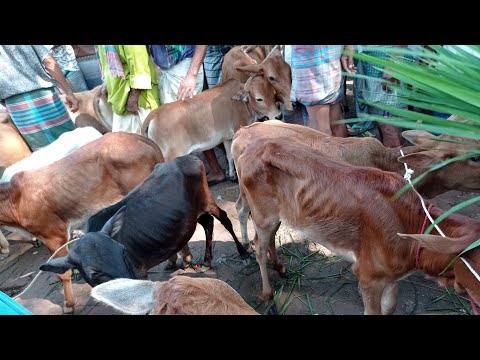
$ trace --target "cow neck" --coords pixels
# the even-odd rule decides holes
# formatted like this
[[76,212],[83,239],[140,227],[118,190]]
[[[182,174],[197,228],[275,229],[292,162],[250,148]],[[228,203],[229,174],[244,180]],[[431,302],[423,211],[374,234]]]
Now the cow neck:
[[14,215],[15,211],[12,205],[12,197],[13,195],[11,190],[11,186],[10,181],[6,183],[0,184],[0,222],[6,225],[14,223],[16,219],[15,219]]
[[124,261],[127,266],[128,271],[129,271],[132,276],[133,279],[137,279],[145,277],[146,274],[145,274],[140,270],[136,268],[134,262],[132,263],[129,259],[128,253],[126,248],[122,243],[123,249],[123,255]]
[[261,119],[266,116],[258,112],[250,105],[249,101],[246,102],[244,102],[245,105],[248,112],[250,116],[253,120],[252,122],[254,122],[258,119]]

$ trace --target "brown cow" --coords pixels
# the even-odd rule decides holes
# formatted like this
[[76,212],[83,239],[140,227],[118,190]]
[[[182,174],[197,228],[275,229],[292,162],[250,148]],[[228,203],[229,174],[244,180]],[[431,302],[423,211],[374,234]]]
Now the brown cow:
[[[287,124],[273,119],[262,123],[257,123],[242,128],[235,134],[232,146],[232,155],[235,165],[246,148],[253,142],[259,139],[277,138],[283,136],[294,138],[304,144],[335,158],[345,161],[352,165],[373,167],[403,175],[405,171],[403,163],[407,163],[414,171],[413,178],[427,170],[432,166],[445,160],[464,154],[465,145],[455,143],[430,140],[436,136],[423,131],[411,130],[403,132],[403,136],[416,145],[403,148],[406,156],[402,157],[399,148],[386,148],[376,139],[370,137],[360,138],[342,138],[329,136],[316,130],[301,125]],[[450,190],[456,190],[480,192],[480,164],[478,157],[455,162],[428,174],[416,187],[423,196],[430,198]],[[250,209],[241,188],[236,205],[242,236],[242,241],[246,247],[251,248],[247,235],[247,223]],[[469,147],[475,150],[480,142],[461,138],[455,138],[443,135],[439,139],[470,141],[473,145]],[[241,176],[237,167],[238,176]]]
[[91,296],[98,301],[108,305],[125,314],[136,315],[146,314],[155,315],[259,315],[252,307],[248,305],[232,287],[223,281],[210,278],[196,278],[185,276],[176,276],[165,282],[155,282],[147,280],[116,279],[94,287],[91,292]]
[[[162,154],[156,144],[142,136],[123,132],[107,134],[96,140],[85,145],[69,155],[47,166],[34,170],[20,172],[13,176],[10,182],[0,184],[0,226],[10,227],[16,230],[25,231],[36,238],[41,239],[52,253],[68,240],[70,228],[83,223],[86,219],[100,210],[117,202],[151,173],[155,165],[163,160]],[[63,283],[65,297],[64,312],[73,312],[74,300],[69,271],[59,276]],[[57,255],[59,257],[67,255],[63,248]]]
[[[425,249],[416,257],[419,244],[430,242],[431,246],[442,239],[437,235],[419,235],[425,216],[419,200],[413,192],[407,192],[394,202],[390,199],[406,182],[400,175],[372,168],[354,166],[330,157],[291,138],[283,137],[274,140],[260,139],[250,145],[238,160],[239,183],[248,201],[257,233],[255,241],[257,260],[259,264],[262,278],[264,301],[273,297],[267,274],[266,262],[268,251],[274,268],[281,274],[285,274],[286,268],[280,263],[275,246],[275,234],[282,221],[297,230],[303,237],[323,245],[353,263],[352,269],[358,277],[366,314],[392,314],[396,308],[398,281],[417,269],[435,278],[459,252],[480,237],[480,221],[458,214],[451,215],[441,223],[441,227],[448,238],[441,252]],[[465,264],[458,259],[440,278],[443,284],[455,284],[457,289],[466,289],[476,301],[480,304],[480,284],[470,272],[465,270]],[[463,256],[477,272],[480,267],[480,249],[474,249]],[[434,206],[431,212],[435,219],[443,212]]]
[[225,146],[227,158],[229,163],[230,178],[235,179],[235,174],[231,152],[231,143],[234,133],[242,126],[248,125],[257,120],[267,117],[275,118],[281,116],[281,112],[276,105],[274,89],[263,77],[257,76],[243,84],[237,80],[229,80],[190,98],[163,105],[151,112],[145,120],[141,132],[157,143],[167,161],[176,157],[199,151],[211,149],[223,142]]
[[16,128],[15,127],[3,124],[0,124],[0,169],[2,169],[0,172],[0,177],[2,176],[5,168],[27,157],[32,153],[30,149]]
[[246,55],[243,51],[240,46],[236,46],[225,55],[222,67],[222,81],[227,81],[231,79],[236,79],[242,82],[246,82],[249,76],[261,75],[267,79],[275,89],[277,99],[285,105],[285,109],[289,110],[293,110],[292,104],[290,100],[291,84],[292,86],[291,68],[285,61],[280,51],[275,49],[273,52],[269,52],[266,55],[262,53],[261,47],[257,47]]

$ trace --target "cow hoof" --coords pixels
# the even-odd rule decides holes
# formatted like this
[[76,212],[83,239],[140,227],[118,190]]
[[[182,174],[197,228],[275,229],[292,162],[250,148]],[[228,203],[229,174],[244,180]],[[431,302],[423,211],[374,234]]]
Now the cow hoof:
[[167,260],[164,268],[166,270],[171,270],[176,268],[176,262],[173,262],[169,260]]
[[9,255],[9,252],[5,253],[1,252],[3,253],[0,253],[0,261],[4,260],[9,257],[10,253]]
[[253,254],[254,252],[254,250],[251,244],[252,243],[248,243],[243,245],[245,249],[249,254]]
[[67,315],[75,313],[74,312],[74,308],[75,307],[71,306],[64,305],[63,308],[63,314]]
[[267,315],[279,315],[278,310],[275,303],[269,308],[268,312],[267,310]]
[[227,173],[226,177],[229,181],[233,182],[238,183],[238,178],[236,174],[232,176],[228,174]]
[[277,271],[279,272],[278,273],[281,278],[287,278],[289,276],[289,272],[288,272],[287,268],[286,268],[282,266],[282,269]]
[[34,247],[37,248],[41,247],[42,243],[40,240],[36,239],[32,241]]

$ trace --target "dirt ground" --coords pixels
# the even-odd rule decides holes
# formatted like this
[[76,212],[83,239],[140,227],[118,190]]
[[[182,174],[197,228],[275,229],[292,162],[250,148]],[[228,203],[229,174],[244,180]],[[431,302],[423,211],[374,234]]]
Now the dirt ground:
[[[269,265],[269,278],[275,290],[276,303],[280,314],[295,315],[315,314],[322,315],[363,315],[363,305],[358,289],[358,282],[351,270],[351,264],[336,256],[324,256],[319,249],[300,239],[294,231],[282,225],[278,231],[276,240],[280,259],[289,269],[289,276],[281,279]],[[245,300],[260,313],[267,312],[260,299],[261,289],[261,279],[258,266],[253,254],[248,265],[244,265],[239,256],[228,232],[215,219],[214,230],[214,244],[212,268],[203,273],[198,273],[191,268],[183,269],[181,258],[177,260],[178,269],[165,271],[163,263],[149,270],[149,279],[154,280],[166,280],[173,276],[203,276],[217,278],[225,281],[238,291]],[[442,288],[419,273],[415,273],[400,282],[398,305],[395,314],[401,315],[420,314],[471,314],[472,310],[466,297],[457,295],[451,288]],[[45,246],[35,247],[30,241],[20,240],[20,235],[12,234],[7,237],[11,247],[11,254],[6,260],[0,261],[0,290],[11,296],[18,294],[29,284],[38,271],[40,265],[46,261],[50,255]],[[63,291],[61,283],[55,274],[43,272],[33,285],[18,301],[35,314],[62,314]],[[117,314],[115,310],[97,303],[89,296],[91,287],[76,275],[73,281],[73,289],[76,301],[75,315],[84,315]],[[240,239],[240,229],[235,204],[238,194],[238,184],[227,181],[210,188],[220,207],[226,211],[233,224],[236,234]],[[452,191],[434,199],[435,205],[445,209],[478,195]],[[205,246],[205,235],[201,226],[197,226],[195,233],[189,244],[196,263],[202,260]],[[475,218],[480,218],[480,206],[477,202],[461,212]],[[253,225],[249,219],[248,227],[250,239],[253,239]],[[222,153],[217,152],[223,164],[224,160]]]

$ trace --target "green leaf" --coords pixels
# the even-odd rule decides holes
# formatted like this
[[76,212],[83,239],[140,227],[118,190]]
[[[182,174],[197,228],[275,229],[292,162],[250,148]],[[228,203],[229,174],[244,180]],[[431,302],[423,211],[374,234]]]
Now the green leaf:
[[479,201],[480,201],[480,196],[479,196],[472,199],[467,200],[461,203],[454,206],[442,214],[426,229],[425,234],[430,234],[433,229],[435,225],[437,225],[443,220],[453,213],[458,211]]

